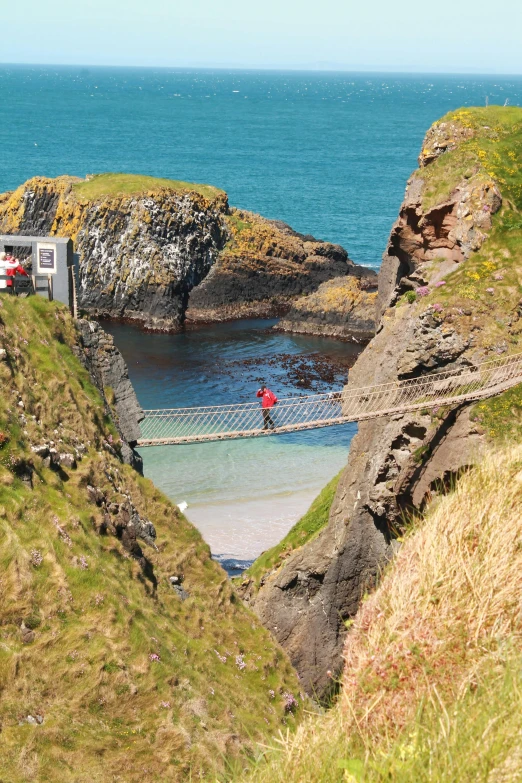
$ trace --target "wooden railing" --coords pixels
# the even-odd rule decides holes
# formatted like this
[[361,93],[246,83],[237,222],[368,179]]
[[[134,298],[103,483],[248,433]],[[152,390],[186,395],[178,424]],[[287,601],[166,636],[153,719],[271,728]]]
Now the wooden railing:
[[[53,280],[51,275],[40,275],[26,276],[17,274],[15,275],[0,275],[0,294],[5,293],[17,296],[22,295],[31,295],[39,293],[47,294],[49,301],[53,301]],[[5,281],[5,285],[1,284]]]

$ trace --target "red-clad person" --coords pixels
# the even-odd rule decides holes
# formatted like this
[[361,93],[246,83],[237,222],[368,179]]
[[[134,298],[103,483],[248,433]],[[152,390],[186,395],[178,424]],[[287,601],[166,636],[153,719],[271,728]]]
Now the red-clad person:
[[275,425],[270,414],[270,410],[278,401],[278,400],[274,393],[263,384],[256,394],[257,398],[262,398],[262,407],[264,426],[263,424],[263,429],[269,429],[267,428],[275,429]]
[[[6,271],[6,275],[13,277],[18,274],[23,276],[28,277],[28,274],[24,268],[15,257],[7,253],[5,260]],[[9,280],[8,279],[7,284],[9,288],[13,286],[13,281]]]

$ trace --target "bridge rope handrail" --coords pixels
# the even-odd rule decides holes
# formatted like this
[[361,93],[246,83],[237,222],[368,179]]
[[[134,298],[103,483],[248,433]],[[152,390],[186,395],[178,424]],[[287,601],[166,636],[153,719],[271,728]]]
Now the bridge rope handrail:
[[437,371],[417,377],[358,387],[349,386],[341,391],[283,398],[270,413],[275,429],[268,429],[262,415],[259,403],[249,402],[208,406],[145,410],[140,445],[170,444],[249,437],[310,429],[378,417],[441,404],[455,403],[493,395],[522,381],[522,353],[491,359],[476,365],[467,364],[448,370]]

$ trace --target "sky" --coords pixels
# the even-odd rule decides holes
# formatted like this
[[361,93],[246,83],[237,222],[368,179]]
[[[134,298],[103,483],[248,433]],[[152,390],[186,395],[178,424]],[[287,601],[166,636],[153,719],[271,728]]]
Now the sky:
[[2,36],[0,63],[18,63],[198,67],[308,69],[522,74],[522,0],[498,0],[487,4],[474,0],[438,0],[435,4],[413,0],[247,0],[82,0],[76,3],[69,0],[0,0]]

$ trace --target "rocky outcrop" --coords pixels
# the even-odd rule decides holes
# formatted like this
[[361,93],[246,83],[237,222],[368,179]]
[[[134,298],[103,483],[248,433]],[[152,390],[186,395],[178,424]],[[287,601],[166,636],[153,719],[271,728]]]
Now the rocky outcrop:
[[353,275],[336,278],[321,284],[315,292],[296,300],[289,311],[274,328],[279,331],[318,335],[351,340],[364,343],[370,340],[374,335],[376,322],[375,317],[377,290],[377,275],[371,270],[359,267],[364,273],[360,278]]
[[95,504],[102,512],[102,518],[97,528],[97,532],[104,535],[108,533],[117,537],[122,543],[124,547],[140,564],[143,569],[147,568],[147,560],[137,540],[142,540],[149,546],[157,550],[155,542],[157,537],[156,529],[151,521],[142,517],[132,501],[130,495],[121,496],[116,486],[112,487],[114,494],[112,500],[107,491],[103,491],[98,487],[87,485],[87,494],[90,502]]
[[3,233],[72,236],[80,261],[79,306],[92,315],[127,319],[138,322],[151,329],[170,330],[179,327],[185,312],[189,291],[203,279],[216,260],[228,237],[222,218],[228,207],[225,193],[210,199],[196,192],[179,191],[160,186],[156,190],[127,195],[119,193],[111,194],[92,199],[84,198],[80,189],[81,181],[68,177],[54,179],[34,178],[0,202],[0,227]]
[[103,396],[106,406],[122,440],[121,453],[124,462],[131,465],[141,473],[143,468],[141,456],[134,449],[141,434],[139,425],[144,416],[129,378],[127,366],[121,354],[114,344],[113,338],[103,330],[96,321],[78,320],[76,324],[78,329],[80,346],[77,350],[77,354],[90,373],[92,379]]
[[267,220],[249,212],[232,209],[227,221],[231,239],[204,281],[190,293],[187,320],[195,322],[210,322],[242,317],[272,317],[286,312],[297,297],[316,291],[322,283],[340,276],[361,276],[365,269],[354,264],[341,246],[317,240],[313,237],[297,233],[284,223]]
[[189,293],[208,273],[225,243],[226,236],[221,223],[221,211],[196,194],[175,195],[168,194],[161,198],[148,196],[132,199],[122,199],[117,205],[104,203],[92,205],[85,215],[77,240],[77,248],[83,261],[80,267],[80,305],[94,315],[125,318],[143,322],[147,328],[166,330],[177,327],[183,319]]
[[473,135],[471,128],[459,127],[459,122],[437,122],[427,135],[419,159],[420,167],[408,182],[404,201],[401,207],[398,220],[394,224],[379,275],[379,290],[378,311],[379,315],[403,293],[448,275],[473,252],[479,250],[491,228],[491,217],[501,208],[502,200],[499,186],[481,165],[479,160],[465,171],[464,176],[447,194],[447,198],[440,198],[440,190],[433,184],[429,166],[445,152],[455,150],[461,142]]
[[[327,527],[318,536],[284,560],[280,567],[263,578],[258,594],[246,580],[241,589],[262,620],[287,650],[309,693],[324,694],[342,667],[342,653],[347,621],[355,614],[362,598],[396,550],[405,512],[413,508],[419,509],[473,463],[484,441],[484,431],[471,417],[469,404],[452,410],[429,407],[420,411],[361,423],[350,448],[348,464],[340,480]],[[379,277],[380,319],[377,334],[358,359],[349,376],[349,387],[358,387],[415,377],[445,368],[470,365],[507,350],[508,341],[515,347],[520,335],[511,325],[518,306],[518,294],[508,282],[502,265],[510,255],[506,248],[502,261],[482,260],[474,251],[485,248],[492,217],[502,204],[499,186],[481,165],[482,158],[477,152],[471,173],[464,170],[460,158],[440,160],[440,155],[425,153],[422,167],[409,182],[405,200],[392,233]],[[463,143],[471,137],[467,131],[451,136]],[[458,155],[459,143],[447,145],[449,155]],[[442,151],[444,146],[439,132],[435,146]],[[423,149],[428,150],[434,133],[430,133]],[[447,186],[448,170],[454,178]]]
[[353,264],[342,247],[299,234],[284,224],[249,213],[229,208],[226,193],[206,186],[180,187],[145,177],[142,189],[131,192],[137,178],[124,175],[100,175],[93,180],[83,181],[70,177],[47,179],[39,177],[30,180],[13,193],[0,196],[0,231],[13,234],[71,236],[74,240],[80,267],[79,305],[92,316],[130,320],[152,330],[175,331],[185,320],[210,322],[250,316],[272,317],[287,311],[296,297],[314,292],[322,283],[336,277],[352,275],[359,277],[365,274],[364,269]]

